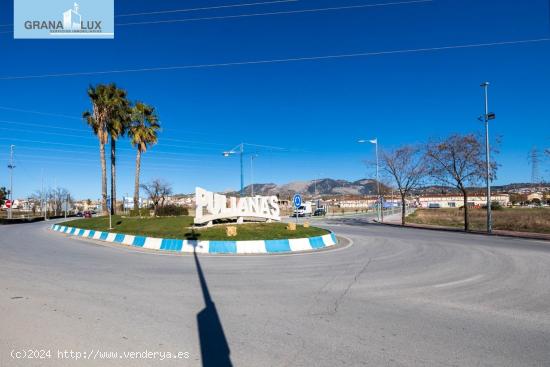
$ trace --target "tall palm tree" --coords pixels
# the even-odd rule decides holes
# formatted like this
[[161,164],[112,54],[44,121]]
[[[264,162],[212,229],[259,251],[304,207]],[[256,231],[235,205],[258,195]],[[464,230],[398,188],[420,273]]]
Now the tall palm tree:
[[132,112],[132,121],[128,129],[128,136],[130,137],[132,145],[137,149],[136,162],[135,184],[134,191],[134,207],[135,209],[139,208],[139,181],[141,162],[141,154],[147,150],[148,146],[156,144],[158,140],[158,133],[160,130],[160,126],[157,115],[153,107],[141,102],[136,102]]
[[107,207],[107,178],[105,152],[105,145],[108,141],[109,133],[107,128],[110,120],[121,104],[120,97],[120,93],[117,93],[117,86],[112,82],[111,84],[99,84],[95,86],[89,85],[87,92],[92,104],[92,111],[84,111],[83,117],[92,129],[94,133],[98,138],[99,142],[100,157],[102,177],[101,181],[102,191],[102,208],[103,214],[108,214]]
[[130,123],[132,110],[131,109],[130,103],[127,98],[127,94],[125,90],[117,88],[114,92],[113,98],[116,105],[107,123],[107,129],[110,139],[111,177],[111,214],[116,214],[116,143],[119,138],[124,136]]

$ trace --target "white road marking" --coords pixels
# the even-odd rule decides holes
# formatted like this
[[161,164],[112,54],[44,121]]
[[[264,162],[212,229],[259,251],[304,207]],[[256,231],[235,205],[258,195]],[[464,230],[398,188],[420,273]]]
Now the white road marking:
[[436,288],[452,286],[465,283],[474,281],[483,277],[484,276],[480,274],[475,276],[473,276],[465,279],[439,284],[432,286]]

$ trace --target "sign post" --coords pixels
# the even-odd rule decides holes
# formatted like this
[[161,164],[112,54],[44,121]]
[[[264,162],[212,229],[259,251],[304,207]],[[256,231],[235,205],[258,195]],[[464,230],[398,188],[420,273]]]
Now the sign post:
[[293,197],[293,204],[295,209],[294,213],[296,218],[296,224],[298,224],[298,217],[299,215],[298,210],[299,208],[302,204],[302,199],[301,195],[297,194],[296,193]]
[[107,206],[109,214],[109,230],[113,230],[112,225],[111,206],[111,199],[109,195],[107,198]]

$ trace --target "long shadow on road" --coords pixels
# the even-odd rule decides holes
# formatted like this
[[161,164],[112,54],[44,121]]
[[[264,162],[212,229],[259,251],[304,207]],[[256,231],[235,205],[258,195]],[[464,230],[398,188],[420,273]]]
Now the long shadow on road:
[[202,362],[203,367],[223,367],[232,366],[230,358],[230,351],[223,329],[216,307],[211,298],[205,278],[196,252],[194,252],[194,257],[197,271],[206,307],[197,314],[197,320],[200,343]]

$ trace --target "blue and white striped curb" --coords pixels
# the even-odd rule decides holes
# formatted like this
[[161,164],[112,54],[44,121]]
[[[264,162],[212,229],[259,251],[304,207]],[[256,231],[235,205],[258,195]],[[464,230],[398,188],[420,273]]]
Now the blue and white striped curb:
[[52,230],[70,235],[109,242],[150,249],[191,253],[195,251],[199,253],[222,254],[242,254],[265,253],[279,253],[312,250],[333,246],[337,244],[336,236],[332,232],[326,235],[316,237],[295,239],[268,240],[246,241],[204,241],[156,238],[90,230],[64,226],[55,224],[51,228]]

